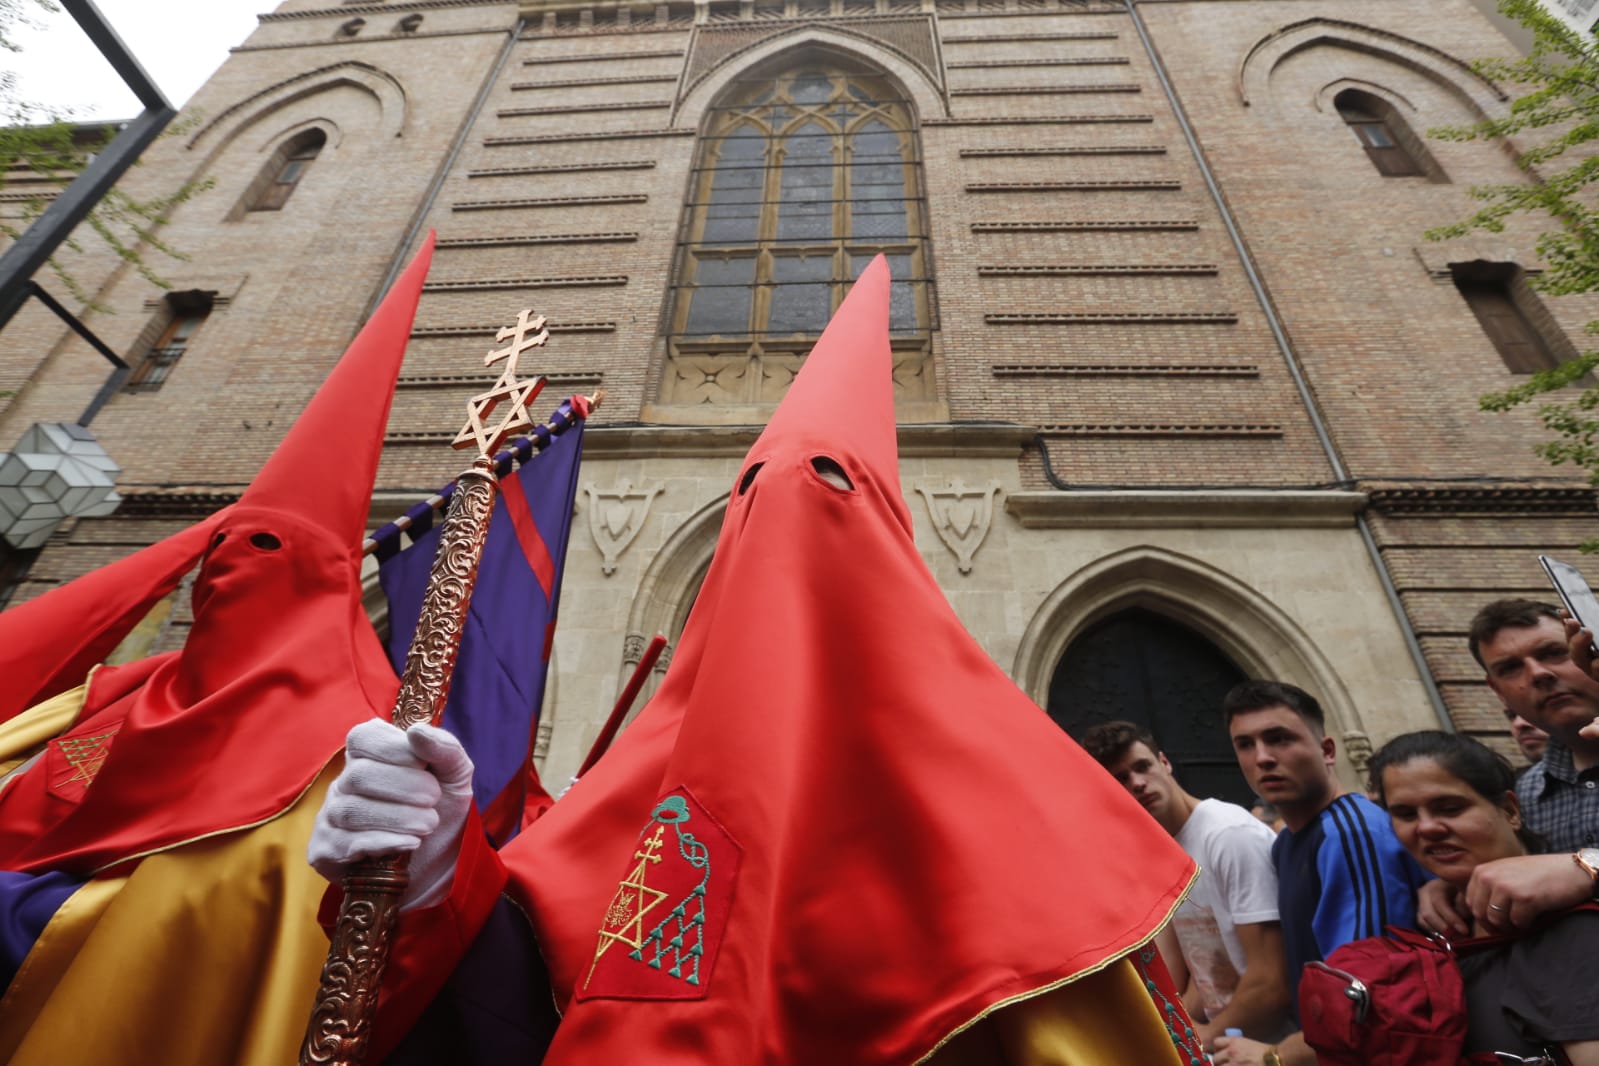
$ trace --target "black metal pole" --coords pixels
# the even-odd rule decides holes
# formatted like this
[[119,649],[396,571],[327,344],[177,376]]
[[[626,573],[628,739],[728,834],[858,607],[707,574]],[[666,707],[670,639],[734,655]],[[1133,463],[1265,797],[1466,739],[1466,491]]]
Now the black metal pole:
[[113,366],[112,372],[78,420],[78,425],[87,426],[98,412],[122,386],[131,373],[131,366],[107,345],[80,320],[35,282],[25,282],[26,295],[34,295]]
[[4,328],[30,293],[27,283],[150,143],[154,141],[177,113],[90,0],[62,0],[64,6],[144,106],[143,112],[124,127],[0,258],[0,329]]

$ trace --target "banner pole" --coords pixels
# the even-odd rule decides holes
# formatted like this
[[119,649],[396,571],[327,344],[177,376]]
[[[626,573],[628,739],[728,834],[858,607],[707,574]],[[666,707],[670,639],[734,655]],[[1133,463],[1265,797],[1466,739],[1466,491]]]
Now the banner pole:
[[[546,319],[523,309],[516,324],[500,330],[496,339],[508,345],[485,356],[485,366],[505,361],[499,381],[468,401],[468,420],[451,445],[476,449],[477,457],[457,481],[426,590],[415,636],[410,646],[391,720],[402,729],[425,721],[436,724],[446,705],[454,666],[498,487],[494,455],[507,439],[534,427],[527,407],[544,385],[543,377],[519,378],[516,372],[520,354],[547,341]],[[344,896],[299,1058],[300,1065],[361,1066],[366,1060],[379,989],[392,946],[399,914],[399,901],[408,883],[408,854],[396,853],[353,863],[343,882]],[[510,410],[490,423],[495,410],[508,403]]]

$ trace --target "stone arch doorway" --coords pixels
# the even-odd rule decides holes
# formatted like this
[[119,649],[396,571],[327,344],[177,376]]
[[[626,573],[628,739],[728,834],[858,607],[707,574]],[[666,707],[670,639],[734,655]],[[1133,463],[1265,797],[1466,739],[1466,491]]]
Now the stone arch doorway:
[[1363,779],[1371,748],[1360,711],[1333,666],[1314,641],[1280,606],[1244,581],[1204,561],[1154,545],[1138,545],[1100,558],[1069,575],[1039,606],[1023,634],[1016,656],[1012,677],[1040,706],[1048,707],[1050,684],[1067,651],[1097,624],[1127,610],[1141,609],[1189,630],[1213,646],[1248,677],[1283,680],[1298,685],[1317,697],[1326,712],[1328,733],[1339,738],[1345,784],[1355,788]]
[[708,571],[729,498],[723,494],[699,508],[674,531],[649,564],[633,599],[617,682],[618,695],[640,661],[649,639],[657,633],[668,638],[667,648],[633,707],[635,716],[655,692],[669,665],[679,638]]
[[1179,782],[1195,796],[1221,798],[1248,806],[1254,799],[1234,760],[1220,714],[1221,699],[1233,685],[1245,679],[1245,671],[1214,644],[1193,629],[1148,609],[1132,608],[1113,613],[1088,627],[1068,645],[1051,677],[1046,710],[1061,727],[1078,740],[1093,725],[1112,720],[1127,720],[1149,729],[1173,763]]

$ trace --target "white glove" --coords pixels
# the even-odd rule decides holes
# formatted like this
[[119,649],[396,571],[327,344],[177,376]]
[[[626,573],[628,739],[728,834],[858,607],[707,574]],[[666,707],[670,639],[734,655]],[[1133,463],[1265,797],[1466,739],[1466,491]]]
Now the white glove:
[[463,827],[472,802],[473,764],[458,740],[443,729],[420,723],[405,731],[384,720],[372,719],[354,726],[347,735],[345,767],[329,788],[314,825],[308,849],[309,863],[329,881],[340,882],[347,866],[359,859],[396,852],[411,852],[409,886],[401,898],[401,911],[425,908],[442,900],[451,888]]

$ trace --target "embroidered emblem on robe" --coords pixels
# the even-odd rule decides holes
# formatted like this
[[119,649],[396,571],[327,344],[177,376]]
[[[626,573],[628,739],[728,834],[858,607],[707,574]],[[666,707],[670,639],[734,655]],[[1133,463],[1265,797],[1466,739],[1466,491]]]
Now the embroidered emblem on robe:
[[112,740],[120,729],[119,725],[108,728],[103,727],[79,734],[70,734],[51,741],[48,746],[49,771],[48,775],[49,791],[60,798],[76,803],[81,800],[104,764],[109,753]]
[[602,920],[592,964],[576,998],[602,998],[695,999],[706,995],[714,961],[727,921],[740,854],[738,845],[685,788],[678,788],[657,803]]

